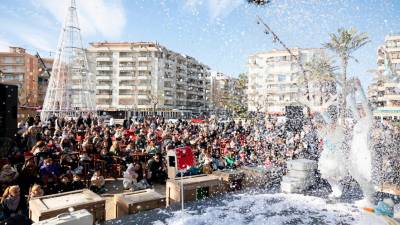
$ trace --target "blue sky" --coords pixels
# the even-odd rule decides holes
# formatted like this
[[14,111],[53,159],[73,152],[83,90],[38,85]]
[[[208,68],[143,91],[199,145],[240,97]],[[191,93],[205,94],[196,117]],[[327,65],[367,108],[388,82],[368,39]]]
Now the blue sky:
[[[376,49],[384,40],[384,36],[391,33],[400,33],[400,0],[272,0],[270,5],[262,8],[247,5],[243,0],[77,0],[80,21],[85,44],[97,41],[156,41],[172,50],[193,56],[213,69],[233,75],[246,71],[247,56],[255,52],[281,48],[272,42],[270,37],[265,35],[261,26],[256,24],[255,16],[260,14],[289,47],[319,47],[329,39],[329,33],[334,32],[341,27],[348,28],[353,26],[369,34],[371,42],[356,53],[359,63],[351,62],[349,73],[360,77],[365,87],[373,76],[367,71],[376,67]],[[4,50],[9,45],[26,47],[32,53],[38,51],[45,57],[56,48],[58,36],[68,0],[0,0],[0,49]]]

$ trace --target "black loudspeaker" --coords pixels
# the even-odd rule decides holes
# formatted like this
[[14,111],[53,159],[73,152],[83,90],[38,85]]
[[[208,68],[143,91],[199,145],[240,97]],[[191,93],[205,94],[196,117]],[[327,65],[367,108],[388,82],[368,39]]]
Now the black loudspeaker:
[[286,106],[285,110],[286,112],[286,129],[290,131],[299,131],[302,129],[304,120],[303,107],[301,106]]
[[0,84],[0,137],[7,138],[12,138],[17,131],[17,117],[18,95],[18,87],[15,85]]

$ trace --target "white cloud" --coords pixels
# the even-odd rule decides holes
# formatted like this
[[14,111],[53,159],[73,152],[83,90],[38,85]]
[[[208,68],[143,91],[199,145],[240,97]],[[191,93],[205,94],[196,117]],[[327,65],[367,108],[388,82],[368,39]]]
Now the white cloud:
[[9,41],[0,36],[0,51],[8,51],[9,47],[10,46],[14,46]]
[[[77,0],[78,18],[83,35],[87,36],[99,34],[107,38],[116,38],[121,36],[127,20],[124,8],[121,0],[110,1],[104,0]],[[66,15],[68,5],[70,1],[68,0],[32,0],[36,6],[41,7],[48,11],[60,24],[62,24]]]
[[[50,51],[55,48],[54,44],[55,40],[54,36],[54,32],[39,25],[35,25],[30,23],[26,23],[22,21],[14,20],[6,20],[0,18],[0,23],[4,23],[4,21],[7,21],[7,26],[3,27],[3,31],[7,34],[7,38],[3,38],[0,35],[0,45],[7,45],[18,46],[28,48],[33,48],[39,50],[46,51]],[[7,40],[12,40],[12,44],[11,42]]]
[[24,43],[28,44],[36,49],[43,51],[55,51],[53,50],[57,48],[52,44],[51,38],[45,33],[39,32],[29,32],[29,34],[23,35],[20,36],[24,42]]
[[[208,9],[210,16],[211,19],[222,18],[228,16],[231,12],[242,4],[243,4],[244,0],[205,0],[203,1],[208,1],[206,5]],[[184,8],[191,11],[192,12],[198,12],[200,7],[204,5],[202,0],[185,0],[184,4]]]
[[219,17],[223,17],[227,16],[235,9],[243,3],[243,0],[208,0],[210,13],[211,18],[214,19]]
[[203,0],[185,0],[184,6],[186,9],[195,10],[203,4]]

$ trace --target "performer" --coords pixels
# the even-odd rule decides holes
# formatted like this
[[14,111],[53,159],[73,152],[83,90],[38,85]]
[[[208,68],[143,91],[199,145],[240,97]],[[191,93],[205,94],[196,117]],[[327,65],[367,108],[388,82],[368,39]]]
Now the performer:
[[353,137],[350,150],[348,162],[349,162],[349,172],[352,177],[357,181],[361,188],[363,192],[364,198],[362,201],[358,202],[360,206],[364,206],[367,207],[372,206],[371,199],[375,191],[373,186],[372,177],[372,146],[370,142],[370,133],[372,129],[373,123],[373,118],[372,113],[368,104],[368,101],[358,79],[354,79],[355,94],[360,98],[361,102],[362,110],[353,111],[353,114],[358,115],[354,118],[359,118],[355,125],[353,129]]

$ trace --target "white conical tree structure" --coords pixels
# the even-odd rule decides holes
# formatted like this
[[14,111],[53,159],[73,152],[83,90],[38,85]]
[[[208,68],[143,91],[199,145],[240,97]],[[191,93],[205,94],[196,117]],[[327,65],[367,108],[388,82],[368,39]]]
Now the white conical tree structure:
[[64,117],[77,117],[80,115],[91,113],[93,116],[96,112],[95,91],[95,81],[93,75],[89,73],[86,53],[84,49],[80,32],[75,0],[71,1],[60,35],[51,74],[41,114],[41,121],[47,121],[51,116]]

